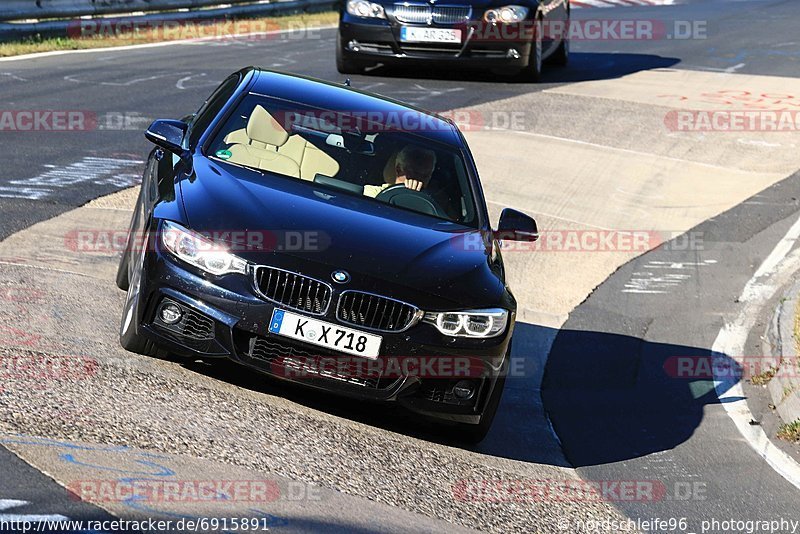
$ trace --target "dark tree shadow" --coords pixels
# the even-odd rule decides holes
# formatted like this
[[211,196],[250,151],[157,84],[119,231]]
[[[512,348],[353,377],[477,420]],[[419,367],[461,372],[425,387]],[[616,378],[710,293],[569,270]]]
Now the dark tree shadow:
[[[544,404],[570,463],[576,467],[621,461],[671,449],[690,438],[702,421],[705,404],[719,404],[717,389],[720,395],[738,381],[742,370],[735,361],[725,356],[712,354],[708,349],[650,342],[626,335],[567,329],[559,331],[552,346],[542,386]],[[728,378],[714,386],[715,373]]]

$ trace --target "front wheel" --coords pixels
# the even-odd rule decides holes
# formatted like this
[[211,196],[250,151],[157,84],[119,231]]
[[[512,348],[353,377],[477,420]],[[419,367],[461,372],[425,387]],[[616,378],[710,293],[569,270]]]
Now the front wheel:
[[337,71],[342,74],[359,74],[363,73],[365,67],[362,63],[344,56],[343,46],[341,34],[337,32],[336,49],[336,63]]
[[137,331],[137,321],[136,317],[138,306],[138,288],[132,283],[128,290],[128,295],[122,317],[120,328],[120,344],[125,350],[139,354],[153,356],[157,354],[158,350],[154,343],[141,335]]
[[[155,356],[162,353],[153,342],[138,333],[138,316],[141,292],[143,263],[146,251],[142,250],[138,258],[128,285],[126,299],[121,321],[119,338],[121,346],[126,350],[136,353],[149,356]],[[127,265],[131,258],[130,250],[125,255],[124,260],[126,273],[128,272]]]
[[535,31],[530,51],[528,64],[520,73],[520,77],[523,81],[537,83],[541,81],[543,61],[543,25],[541,20],[537,20],[535,26]]
[[569,42],[566,38],[563,39],[554,53],[548,60],[549,63],[556,66],[566,66],[569,61]]
[[[547,60],[548,63],[556,66],[566,66],[569,61],[569,40],[567,35],[568,30],[562,37],[558,47],[552,55]],[[570,19],[568,14],[566,21],[566,27],[570,29]]]
[[116,276],[116,284],[119,289],[124,290],[129,290],[128,268],[129,270],[129,253],[127,245],[120,260]]

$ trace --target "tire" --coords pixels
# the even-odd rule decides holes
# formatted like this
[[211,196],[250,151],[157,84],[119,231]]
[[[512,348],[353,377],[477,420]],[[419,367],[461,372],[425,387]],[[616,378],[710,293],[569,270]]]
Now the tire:
[[[569,41],[566,36],[562,36],[562,39],[556,51],[548,58],[547,63],[556,66],[563,67],[567,65],[569,61]],[[566,23],[566,27],[569,28],[570,23],[570,19],[568,15]]]
[[121,258],[116,275],[116,284],[119,289],[127,291],[129,288],[129,278],[128,274],[129,262],[129,256],[128,245],[126,248]]
[[[140,259],[130,280],[120,325],[120,344],[126,350],[148,356],[156,356],[163,353],[153,342],[138,333],[138,322],[136,318],[140,302],[140,296],[142,269],[145,253],[144,249],[140,255]],[[130,263],[130,255],[128,251],[125,255],[125,263]],[[126,266],[125,273],[129,272]]]
[[504,366],[502,374],[498,377],[490,398],[478,424],[471,425],[467,424],[460,425],[459,433],[462,441],[471,444],[476,444],[482,441],[486,437],[490,430],[498,409],[504,388],[507,373]]
[[129,288],[129,269],[131,246],[131,242],[136,225],[136,220],[140,210],[140,205],[142,194],[142,190],[140,189],[134,209],[129,227],[128,236],[124,250],[118,266],[116,277],[116,284],[119,289],[127,291]]
[[569,59],[569,42],[567,39],[563,39],[556,50],[550,58],[548,58],[548,63],[556,66],[563,67],[568,65]]
[[533,83],[537,83],[541,81],[543,62],[543,25],[541,20],[537,20],[535,28],[535,33],[530,52],[529,57],[528,65],[520,71],[519,76],[522,81]]
[[153,342],[137,333],[135,313],[139,303],[130,304],[126,299],[126,306],[123,312],[120,328],[120,344],[125,350],[139,354],[149,356],[156,356],[160,351]]
[[336,49],[336,67],[338,72],[342,74],[360,74],[364,72],[365,65],[360,62],[344,57],[343,45],[340,33],[337,32]]

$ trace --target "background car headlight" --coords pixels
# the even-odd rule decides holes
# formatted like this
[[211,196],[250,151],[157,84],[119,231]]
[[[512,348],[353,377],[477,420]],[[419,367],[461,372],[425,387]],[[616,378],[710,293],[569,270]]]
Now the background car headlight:
[[233,273],[247,274],[247,262],[223,249],[220,244],[214,242],[173,222],[164,221],[161,233],[161,239],[163,246],[179,259],[211,274],[218,275]]
[[487,10],[484,15],[484,21],[492,23],[516,23],[525,19],[528,14],[528,8],[522,6],[512,5]]
[[508,311],[501,309],[488,309],[484,310],[471,310],[451,312],[426,312],[423,321],[435,326],[442,333],[449,336],[481,338],[492,337],[504,332],[508,322]]
[[346,8],[347,12],[352,15],[361,17],[386,19],[384,8],[382,5],[364,0],[348,0]]

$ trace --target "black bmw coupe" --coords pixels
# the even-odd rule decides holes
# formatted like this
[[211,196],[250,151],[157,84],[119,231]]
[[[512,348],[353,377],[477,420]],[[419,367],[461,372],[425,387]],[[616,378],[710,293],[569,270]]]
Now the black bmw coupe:
[[338,72],[354,74],[377,64],[487,69],[520,75],[526,81],[539,82],[545,60],[556,65],[566,65],[569,57],[570,13],[570,0],[343,0],[340,12],[336,57]]
[[498,239],[536,240],[536,224],[530,217],[509,209],[503,211],[496,231],[491,227],[476,167],[463,136],[451,120],[343,85],[250,67],[232,75],[219,86],[195,115],[179,120],[156,120],[145,134],[156,145],[150,154],[117,277],[117,286],[128,291],[119,334],[123,348],[145,354],[165,352],[187,357],[226,358],[278,378],[364,400],[397,403],[421,415],[460,427],[465,439],[482,440],[490,426],[502,393],[514,327],[516,303],[505,281]]

